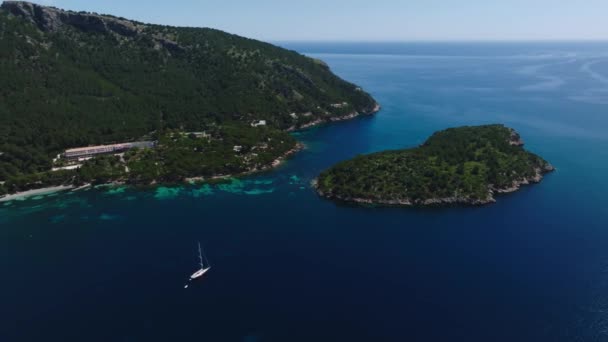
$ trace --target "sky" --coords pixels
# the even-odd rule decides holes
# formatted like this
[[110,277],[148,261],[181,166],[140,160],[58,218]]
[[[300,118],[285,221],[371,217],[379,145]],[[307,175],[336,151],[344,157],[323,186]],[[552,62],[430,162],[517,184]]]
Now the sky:
[[608,26],[605,19],[608,12],[608,0],[298,0],[143,0],[33,0],[33,2],[79,11],[81,10],[115,15],[150,23],[180,26],[211,27],[248,37],[269,41],[489,41],[552,40],[608,40]]

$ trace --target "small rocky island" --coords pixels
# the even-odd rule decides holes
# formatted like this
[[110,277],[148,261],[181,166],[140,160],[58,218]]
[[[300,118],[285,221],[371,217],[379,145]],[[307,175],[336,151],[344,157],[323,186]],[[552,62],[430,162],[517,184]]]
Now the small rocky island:
[[522,185],[540,182],[545,174],[554,170],[554,167],[542,158],[524,149],[522,140],[516,131],[505,126],[497,125],[471,126],[448,129],[435,133],[421,146],[409,149],[382,152],[360,156],[340,163],[323,172],[314,183],[320,196],[341,201],[369,204],[405,206],[460,205],[482,205],[495,202],[495,195],[517,191]]

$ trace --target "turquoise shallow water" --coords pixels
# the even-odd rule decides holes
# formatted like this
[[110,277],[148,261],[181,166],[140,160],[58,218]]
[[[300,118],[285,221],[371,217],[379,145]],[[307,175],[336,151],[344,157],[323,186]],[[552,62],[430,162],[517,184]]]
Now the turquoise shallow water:
[[[283,44],[327,61],[334,71],[370,91],[384,107],[380,115],[322,127],[295,134],[308,147],[276,171],[214,185],[188,185],[144,190],[99,188],[0,204],[0,341],[162,341],[173,340],[236,341],[453,341],[604,341],[608,339],[608,209],[603,201],[608,187],[608,44],[547,43],[521,44],[323,44]],[[500,198],[496,205],[479,208],[412,209],[356,207],[336,204],[318,198],[308,184],[324,168],[357,154],[420,144],[434,131],[451,126],[502,122],[519,130],[529,149],[545,157],[559,169],[541,184]],[[203,241],[213,268],[205,280],[184,290],[185,279],[196,269],[196,240]]]

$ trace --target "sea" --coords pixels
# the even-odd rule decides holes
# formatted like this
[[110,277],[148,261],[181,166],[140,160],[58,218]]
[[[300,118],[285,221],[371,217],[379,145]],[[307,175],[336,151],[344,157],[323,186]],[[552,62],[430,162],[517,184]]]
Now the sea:
[[[608,42],[452,43],[333,43],[281,42],[277,44],[327,62],[336,74],[366,89],[383,107],[375,116],[322,126],[294,134],[307,148],[274,171],[216,184],[168,186],[145,189],[114,187],[51,194],[0,204],[0,341],[227,341],[250,342],[281,341],[608,341],[608,59]],[[544,157],[558,169],[541,183],[498,198],[497,204],[480,207],[414,208],[361,207],[331,202],[317,196],[309,183],[323,170],[337,162],[373,151],[418,146],[435,131],[455,126],[502,123],[519,131],[527,149]],[[188,276],[198,269],[197,241],[203,245],[212,268],[201,281],[188,282]]]

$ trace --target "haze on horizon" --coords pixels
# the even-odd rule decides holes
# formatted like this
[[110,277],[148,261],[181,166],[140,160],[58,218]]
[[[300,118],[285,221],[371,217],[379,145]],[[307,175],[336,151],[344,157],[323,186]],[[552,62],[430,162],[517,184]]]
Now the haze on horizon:
[[483,0],[428,0],[424,1],[400,0],[309,0],[305,1],[261,0],[182,0],[164,1],[158,0],[138,1],[112,0],[97,1],[85,0],[33,0],[32,2],[77,11],[87,11],[115,15],[150,23],[179,26],[210,27],[252,38],[270,41],[505,41],[572,40],[608,40],[608,31],[605,24],[605,15],[608,11],[608,0],[571,0],[564,3],[553,0],[513,0],[498,2]]

